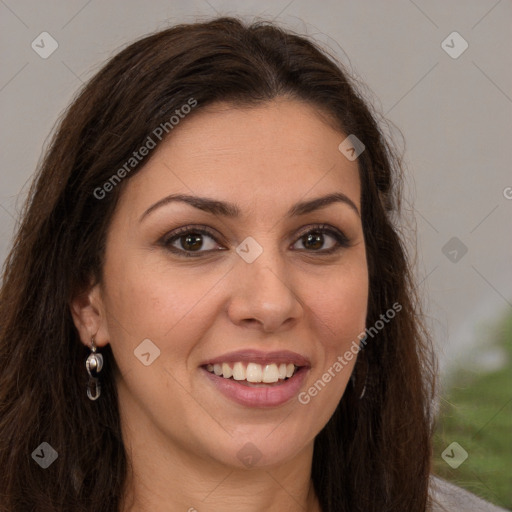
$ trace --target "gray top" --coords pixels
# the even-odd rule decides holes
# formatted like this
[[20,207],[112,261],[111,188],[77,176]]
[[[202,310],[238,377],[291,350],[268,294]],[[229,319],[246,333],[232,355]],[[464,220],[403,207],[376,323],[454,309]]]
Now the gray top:
[[438,477],[431,475],[431,489],[430,494],[433,499],[432,512],[506,512],[506,509],[501,508],[490,503],[482,499],[466,490],[456,486]]

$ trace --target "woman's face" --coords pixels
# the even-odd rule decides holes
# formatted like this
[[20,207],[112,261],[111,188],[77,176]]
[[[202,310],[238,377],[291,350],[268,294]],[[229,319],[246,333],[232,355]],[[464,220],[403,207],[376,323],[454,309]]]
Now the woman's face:
[[[312,441],[333,413],[347,385],[355,360],[343,356],[358,343],[358,334],[364,331],[368,296],[368,276],[362,225],[357,161],[350,161],[337,148],[347,136],[326,125],[309,105],[296,101],[280,99],[248,110],[219,103],[184,120],[155,151],[143,169],[126,183],[107,236],[103,284],[92,291],[99,312],[97,344],[110,343],[120,371],[117,381],[123,427],[137,443],[158,441],[177,453],[233,466],[270,465],[289,460],[312,448]],[[333,194],[343,199],[317,205],[312,201]],[[297,373],[286,381],[282,378],[290,368]],[[188,201],[169,199],[175,195],[188,196]]]

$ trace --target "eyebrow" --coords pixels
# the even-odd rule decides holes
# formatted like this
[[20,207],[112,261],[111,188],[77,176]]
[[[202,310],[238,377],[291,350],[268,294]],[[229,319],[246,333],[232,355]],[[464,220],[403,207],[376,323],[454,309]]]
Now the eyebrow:
[[[214,215],[230,218],[236,218],[241,216],[241,210],[236,204],[215,200],[210,198],[181,194],[172,194],[160,200],[147,209],[140,217],[139,223],[150,214],[157,209],[173,202],[182,202],[190,205],[198,209]],[[300,202],[291,207],[286,214],[287,217],[298,216],[306,214],[326,207],[334,203],[343,203],[347,205],[360,217],[360,213],[354,202],[347,196],[341,192],[337,192],[310,200]]]

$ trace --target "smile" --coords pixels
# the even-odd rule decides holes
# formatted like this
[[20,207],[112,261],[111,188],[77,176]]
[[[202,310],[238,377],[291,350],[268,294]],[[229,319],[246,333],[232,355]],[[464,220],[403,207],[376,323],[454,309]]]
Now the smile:
[[205,361],[200,367],[202,374],[206,377],[208,385],[230,400],[248,407],[274,407],[282,405],[297,396],[310,369],[310,363],[308,359],[298,354],[286,351],[267,353],[254,350],[245,350],[236,352]]
[[232,379],[238,381],[245,381],[249,383],[274,383],[285,380],[292,377],[299,367],[291,363],[273,363],[264,365],[253,362],[245,364],[241,362],[237,362],[232,365],[225,362],[221,364],[209,364],[205,367],[209,372],[227,379]]

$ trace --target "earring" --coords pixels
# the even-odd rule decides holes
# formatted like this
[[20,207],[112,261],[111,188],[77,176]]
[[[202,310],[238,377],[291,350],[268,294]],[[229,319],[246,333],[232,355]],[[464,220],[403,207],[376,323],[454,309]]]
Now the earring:
[[[365,378],[362,390],[359,396],[359,399],[362,399],[365,395],[369,369],[368,363],[366,360],[366,367]],[[354,391],[356,390],[356,384],[355,367],[354,370],[351,375],[350,380],[353,387]],[[365,346],[367,338],[367,336],[365,336],[361,341],[360,348],[361,346],[360,350],[363,350]],[[360,355],[358,359],[361,357]]]
[[359,399],[362,399],[364,397],[366,389],[367,380],[368,376],[368,371],[365,376],[365,380],[364,382],[363,389],[359,397]]
[[[367,381],[368,373],[366,373],[365,378],[364,385],[363,383],[363,388],[359,396],[359,400],[363,398],[365,394]],[[353,372],[350,378],[350,380],[352,384],[354,390],[356,390],[356,382],[355,373]]]
[[103,367],[103,355],[97,352],[97,348],[94,341],[94,335],[91,338],[91,352],[86,361],[86,369],[89,376],[89,381],[87,387],[87,395],[90,400],[97,400],[101,393],[101,388],[98,376]]

